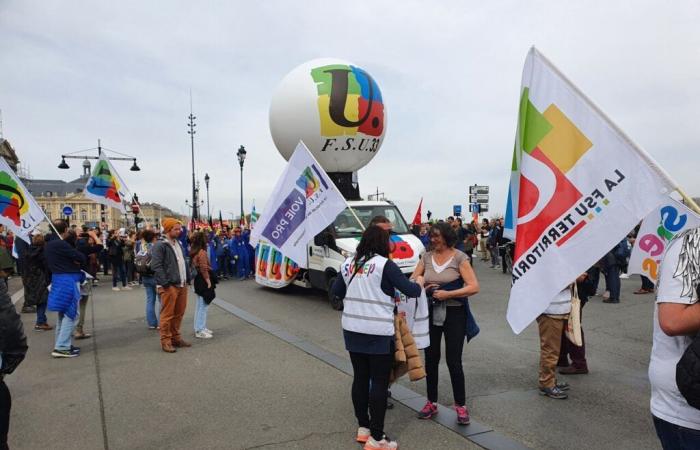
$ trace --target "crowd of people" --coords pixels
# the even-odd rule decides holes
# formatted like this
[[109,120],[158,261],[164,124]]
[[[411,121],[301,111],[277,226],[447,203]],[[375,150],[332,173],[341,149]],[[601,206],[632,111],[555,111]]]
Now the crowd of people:
[[[470,424],[462,359],[464,344],[479,334],[479,327],[470,307],[470,299],[481,290],[472,264],[477,255],[485,266],[508,273],[508,240],[503,237],[502,219],[465,224],[457,217],[413,228],[427,249],[410,278],[406,278],[391,258],[391,221],[381,216],[374,218],[361,237],[356,253],[345,260],[332,288],[332,294],[343,301],[342,330],[354,373],[351,396],[358,424],[356,439],[367,450],[397,449],[398,444],[384,433],[384,423],[397,348],[404,345],[402,334],[397,332],[397,304],[401,296],[419,299],[424,292],[429,314],[420,320],[427,320],[428,343],[424,349],[427,402],[418,414],[418,419],[432,419],[438,412],[438,373],[443,341],[457,424]],[[78,357],[81,351],[72,341],[91,337],[83,326],[90,290],[101,274],[112,275],[112,289],[119,292],[140,284],[145,291],[145,322],[149,329],[158,330],[162,350],[168,354],[192,345],[183,338],[181,327],[191,288],[196,296],[193,329],[195,338],[210,339],[214,334],[207,326],[207,310],[216,295],[217,282],[231,278],[245,279],[254,275],[254,250],[249,241],[249,229],[188,230],[178,220],[165,217],[160,230],[146,229],[137,233],[122,229],[102,232],[85,228],[78,232],[61,219],[53,221],[51,234],[33,232],[30,246],[13,242],[26,299],[22,311],[36,313],[35,331],[52,331],[45,312],[56,311],[55,338],[51,355],[56,358]],[[700,411],[688,405],[675,382],[676,365],[700,328],[698,309],[697,250],[700,233],[696,228],[691,235],[675,241],[666,254],[658,282],[652,351],[649,372],[652,389],[651,407],[655,428],[664,448],[698,448],[697,432],[700,428]],[[601,295],[604,303],[620,303],[620,278],[625,278],[626,267],[635,236],[634,231],[561,291],[536,320],[540,339],[539,392],[552,399],[566,399],[570,386],[557,375],[588,374],[583,329],[578,344],[565,331],[572,312],[572,297],[580,298],[579,315],[592,295]],[[14,272],[14,267],[0,268],[0,318],[13,326],[4,326],[0,376],[11,373],[23,358],[27,348],[22,326],[8,295],[6,278]],[[7,407],[0,410],[0,424],[6,440],[10,398],[6,385],[0,382],[0,398]],[[654,283],[642,277],[642,287],[633,294],[654,293]],[[605,292],[598,294],[601,275],[605,283]],[[0,244],[0,252],[12,237],[6,235]]]

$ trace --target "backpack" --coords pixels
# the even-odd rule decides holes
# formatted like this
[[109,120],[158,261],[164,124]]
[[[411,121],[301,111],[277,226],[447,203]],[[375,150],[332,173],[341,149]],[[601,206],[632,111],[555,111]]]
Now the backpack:
[[615,247],[614,254],[619,262],[625,262],[628,257],[630,256],[631,252],[626,237]]
[[[700,410],[700,334],[698,334],[684,352],[676,366],[676,383],[681,395],[685,398],[689,405]],[[700,296],[700,284],[697,289]]]
[[136,255],[134,261],[135,268],[137,272],[143,275],[149,275],[153,274],[151,267],[151,261],[152,257],[151,252],[146,244]]

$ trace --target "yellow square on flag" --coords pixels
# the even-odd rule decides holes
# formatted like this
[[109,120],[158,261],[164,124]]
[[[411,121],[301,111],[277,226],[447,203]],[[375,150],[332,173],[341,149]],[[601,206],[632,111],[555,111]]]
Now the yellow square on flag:
[[552,126],[552,128],[541,141],[538,146],[543,152],[563,173],[567,173],[588,150],[592,145],[591,141],[576,127],[556,105],[552,104],[544,111],[543,115]]

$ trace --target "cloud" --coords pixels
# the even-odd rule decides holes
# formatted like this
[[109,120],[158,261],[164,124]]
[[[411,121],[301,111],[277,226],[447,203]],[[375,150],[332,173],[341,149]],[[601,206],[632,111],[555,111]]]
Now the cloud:
[[73,178],[79,175],[78,163],[69,173],[56,169],[60,154],[95,146],[99,137],[107,148],[136,156],[143,171],[135,174],[118,165],[131,189],[144,201],[158,201],[184,213],[184,200],[191,197],[191,155],[186,126],[191,88],[197,120],[195,167],[200,181],[206,172],[212,178],[210,200],[217,211],[239,211],[239,170],[234,151],[242,144],[249,151],[244,173],[245,209],[255,200],[260,211],[284,163],[274,147],[268,129],[268,105],[276,84],[295,66],[315,57],[330,56],[351,60],[369,71],[381,86],[389,117],[385,144],[371,164],[358,173],[363,193],[379,190],[397,201],[406,217],[412,217],[421,196],[425,207],[439,216],[450,215],[453,203],[465,205],[469,184],[491,185],[493,212],[503,212],[516,120],[520,74],[527,49],[534,43],[691,193],[700,194],[700,180],[694,172],[698,143],[695,121],[700,115],[699,57],[700,37],[696,24],[699,7],[692,1],[673,2],[671,6],[654,2],[458,2],[381,1],[245,2],[78,2],[13,0],[0,5],[0,107],[3,111],[5,134],[36,178]]

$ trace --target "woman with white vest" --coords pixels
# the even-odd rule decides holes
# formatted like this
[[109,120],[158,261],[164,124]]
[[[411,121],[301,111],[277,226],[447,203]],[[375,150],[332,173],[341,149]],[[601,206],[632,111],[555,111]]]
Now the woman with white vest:
[[378,226],[370,226],[365,231],[354,256],[347,259],[341,266],[340,272],[333,286],[333,295],[344,300],[342,325],[346,349],[349,353],[353,368],[352,400],[359,425],[356,440],[365,444],[364,450],[398,449],[398,444],[387,437],[383,431],[387,400],[387,392],[394,354],[394,334],[395,294],[396,290],[410,297],[418,297],[422,292],[423,278],[418,276],[415,283],[408,280],[395,263],[388,259],[390,248],[390,233]]

